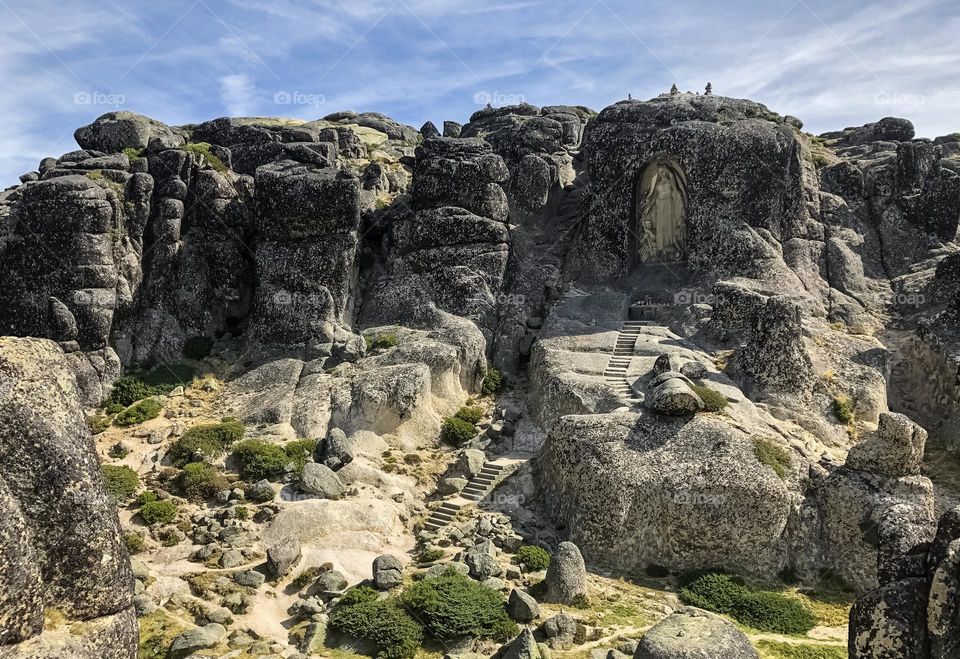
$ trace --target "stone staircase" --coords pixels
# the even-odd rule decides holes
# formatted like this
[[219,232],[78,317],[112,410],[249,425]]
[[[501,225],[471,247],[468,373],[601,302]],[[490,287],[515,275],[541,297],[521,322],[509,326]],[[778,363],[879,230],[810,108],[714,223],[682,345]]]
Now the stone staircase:
[[484,499],[494,487],[508,476],[529,457],[520,458],[507,456],[501,456],[495,460],[486,462],[478,475],[473,477],[459,495],[443,502],[428,518],[423,528],[428,531],[435,531],[451,523],[460,511]]
[[605,381],[620,397],[633,401],[639,400],[639,396],[634,392],[626,376],[633,357],[635,345],[642,327],[653,324],[649,321],[626,321],[619,332],[613,354],[603,375]]

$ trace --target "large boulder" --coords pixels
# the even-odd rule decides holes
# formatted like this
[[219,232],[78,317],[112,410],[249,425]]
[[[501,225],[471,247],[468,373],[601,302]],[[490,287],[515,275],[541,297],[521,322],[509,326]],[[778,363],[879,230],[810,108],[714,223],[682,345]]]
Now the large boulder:
[[692,607],[686,607],[669,616],[648,630],[637,646],[633,659],[759,659],[759,655],[752,646],[747,636],[731,623],[717,615]]
[[848,654],[851,659],[920,659],[928,657],[927,620],[925,613],[929,584],[925,578],[912,578],[883,585],[857,600],[850,613],[848,639]]
[[511,592],[508,599],[507,608],[508,613],[513,620],[522,623],[529,623],[539,617],[539,605],[535,599],[527,593],[515,587]]
[[385,554],[377,557],[374,561],[372,570],[374,585],[381,590],[388,590],[400,586],[403,580],[403,566],[399,559],[392,555]]
[[345,494],[345,488],[342,482],[335,472],[325,465],[314,462],[307,462],[304,466],[299,486],[302,491],[329,499],[339,499]]
[[[60,348],[48,340],[0,338],[0,452],[5,457],[0,466],[0,643],[17,656],[44,657],[74,656],[80,659],[134,657],[138,648],[132,603],[134,583],[127,553],[124,548],[115,504],[104,492],[100,466],[80,402],[75,377]],[[89,626],[77,625],[75,639],[43,632],[44,611],[55,608],[69,623],[85,621]],[[110,648],[102,641],[111,638]]]
[[267,568],[273,579],[282,579],[299,561],[301,557],[301,546],[299,541],[295,538],[290,538],[268,548],[267,553]]
[[169,127],[158,121],[137,113],[126,111],[107,112],[92,123],[77,129],[74,134],[75,139],[81,148],[109,153],[116,153],[128,148],[135,149],[144,149],[153,138],[179,140],[180,145],[184,143],[183,138],[176,135]]
[[894,477],[919,475],[928,432],[903,414],[885,412],[880,414],[878,429],[850,449],[845,465],[851,468],[870,471]]
[[577,546],[571,542],[562,542],[552,556],[546,574],[546,601],[567,605],[574,604],[587,597],[586,582],[586,570],[584,560]]

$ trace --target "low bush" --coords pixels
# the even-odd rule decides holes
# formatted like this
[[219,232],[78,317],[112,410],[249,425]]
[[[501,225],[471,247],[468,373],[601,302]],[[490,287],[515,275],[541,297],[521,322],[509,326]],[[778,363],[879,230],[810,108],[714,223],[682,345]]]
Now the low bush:
[[171,501],[166,499],[149,502],[140,507],[139,512],[144,522],[149,525],[160,524],[168,524],[173,521],[178,511],[177,506]]
[[762,631],[790,634],[804,634],[815,626],[816,622],[812,612],[799,601],[776,592],[753,590],[731,575],[719,573],[705,573],[690,579],[679,591],[681,599],[687,604],[718,613],[729,615],[741,623]]
[[503,378],[502,374],[499,370],[492,368],[488,368],[485,375],[481,388],[482,392],[487,395],[491,395],[501,390],[503,383]]
[[163,409],[161,404],[155,398],[147,398],[134,404],[118,414],[113,420],[113,424],[120,427],[126,427],[157,418]]
[[190,366],[183,364],[173,364],[157,366],[147,373],[142,375],[130,375],[122,377],[114,383],[111,393],[104,403],[108,413],[115,414],[138,401],[152,396],[165,395],[178,386],[188,386],[194,376],[194,370]]
[[300,474],[306,462],[311,459],[316,449],[318,441],[310,439],[290,441],[282,447],[288,457],[293,463],[296,473]]
[[211,498],[221,491],[230,488],[230,483],[226,478],[216,467],[204,462],[195,462],[186,464],[177,479],[177,485],[186,498],[196,501],[203,501]]
[[135,499],[138,506],[142,506],[147,503],[158,500],[158,496],[154,491],[150,490],[145,490],[138,494]]
[[514,559],[516,563],[522,566],[528,571],[537,571],[546,570],[549,565],[550,559],[550,554],[544,549],[538,546],[530,545],[524,545],[519,548],[516,553]]
[[300,591],[317,580],[324,571],[321,566],[312,566],[303,570],[292,580],[290,585],[294,591]]
[[188,339],[185,343],[182,352],[186,358],[199,361],[205,358],[209,355],[213,345],[213,340],[207,337],[198,336]]
[[232,418],[224,418],[220,423],[202,424],[189,429],[172,444],[168,454],[173,464],[181,467],[186,463],[207,461],[222,455],[236,442],[243,438],[244,430],[243,424]]
[[241,520],[245,520],[249,518],[249,509],[245,506],[239,505],[234,508],[236,519]]
[[194,154],[200,160],[207,163],[214,170],[221,173],[227,171],[227,167],[220,158],[213,153],[211,145],[205,142],[189,143],[184,146],[184,150]]
[[292,461],[281,446],[259,439],[247,439],[234,446],[232,454],[242,479],[254,481],[274,478],[284,473],[286,466]]
[[142,552],[145,545],[144,538],[141,534],[134,532],[125,532],[123,536],[124,543],[127,549],[129,555],[133,555]]
[[729,400],[721,393],[707,386],[693,384],[691,387],[704,403],[704,411],[711,412],[718,412],[729,405]]
[[139,487],[139,478],[136,472],[128,466],[122,465],[103,465],[101,468],[103,474],[105,489],[108,494],[118,501],[124,501],[130,498]]
[[764,438],[754,438],[754,453],[759,462],[767,466],[771,467],[780,478],[784,478],[792,465],[792,457],[789,451],[779,444],[772,440]]
[[114,382],[111,393],[107,400],[106,410],[110,413],[116,413],[117,406],[122,406],[122,410],[139,400],[155,395],[154,389],[139,378],[134,376],[125,376]]
[[131,162],[142,158],[143,149],[139,149],[132,147],[124,148],[122,152],[126,155]]
[[398,339],[395,333],[380,333],[378,334],[374,334],[364,335],[364,339],[366,344],[367,350],[383,350],[395,347],[398,343]]
[[431,563],[440,560],[445,556],[445,552],[441,549],[437,548],[431,548],[420,553],[417,558],[417,563]]
[[88,417],[88,423],[90,430],[93,435],[97,435],[107,430],[111,426],[112,422],[111,417],[101,413]]
[[477,431],[476,426],[472,423],[456,417],[447,417],[442,424],[440,438],[445,443],[456,446],[462,445],[474,437]]
[[851,398],[841,395],[836,397],[832,401],[832,410],[836,418],[842,423],[849,424],[855,419],[854,406],[854,402]]
[[437,578],[417,582],[400,596],[403,603],[423,625],[426,631],[435,639],[445,642],[472,638],[491,639],[502,643],[516,636],[519,630],[516,624],[509,618],[504,607],[504,597],[499,593],[451,569]]
[[464,406],[459,409],[455,416],[457,418],[474,425],[478,423],[484,417],[484,410],[478,406]]
[[125,445],[119,442],[110,447],[108,451],[108,456],[114,459],[122,459],[129,455],[130,451]]
[[423,630],[419,623],[407,612],[396,598],[379,599],[378,592],[367,586],[362,586],[347,592],[329,617],[329,625],[335,631],[373,643],[377,647],[377,659],[413,659],[419,649],[424,637]]

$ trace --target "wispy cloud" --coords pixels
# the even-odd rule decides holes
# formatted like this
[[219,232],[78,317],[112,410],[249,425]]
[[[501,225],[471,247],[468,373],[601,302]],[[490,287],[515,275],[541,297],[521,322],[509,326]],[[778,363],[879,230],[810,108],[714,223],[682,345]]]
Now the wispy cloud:
[[371,0],[347,3],[336,0],[186,0],[133,5],[112,0],[34,0],[28,3],[0,2],[0,185],[10,183],[42,157],[73,149],[72,130],[119,104],[173,124],[200,121],[225,114],[270,114],[314,118],[340,109],[377,110],[418,127],[424,120],[465,119],[489,98],[494,102],[524,99],[535,104],[578,103],[599,109],[628,95],[650,98],[675,82],[683,89],[701,90],[709,79],[717,93],[754,98],[781,112],[800,116],[815,133],[895,115],[913,119],[922,135],[935,136],[960,129],[954,111],[960,96],[955,80],[960,68],[960,21],[953,0],[878,0],[865,6],[861,0],[731,0],[721,5],[707,0],[530,0],[478,3],[474,0]]

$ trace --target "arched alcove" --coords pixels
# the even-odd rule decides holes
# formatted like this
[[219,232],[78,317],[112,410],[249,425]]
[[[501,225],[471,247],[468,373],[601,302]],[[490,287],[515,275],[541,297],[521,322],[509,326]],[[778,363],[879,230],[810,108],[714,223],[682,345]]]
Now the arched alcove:
[[653,159],[638,178],[634,195],[634,238],[632,242],[632,261],[638,264],[679,262],[687,260],[688,248],[686,181],[683,171],[675,160],[667,156],[660,156]]

